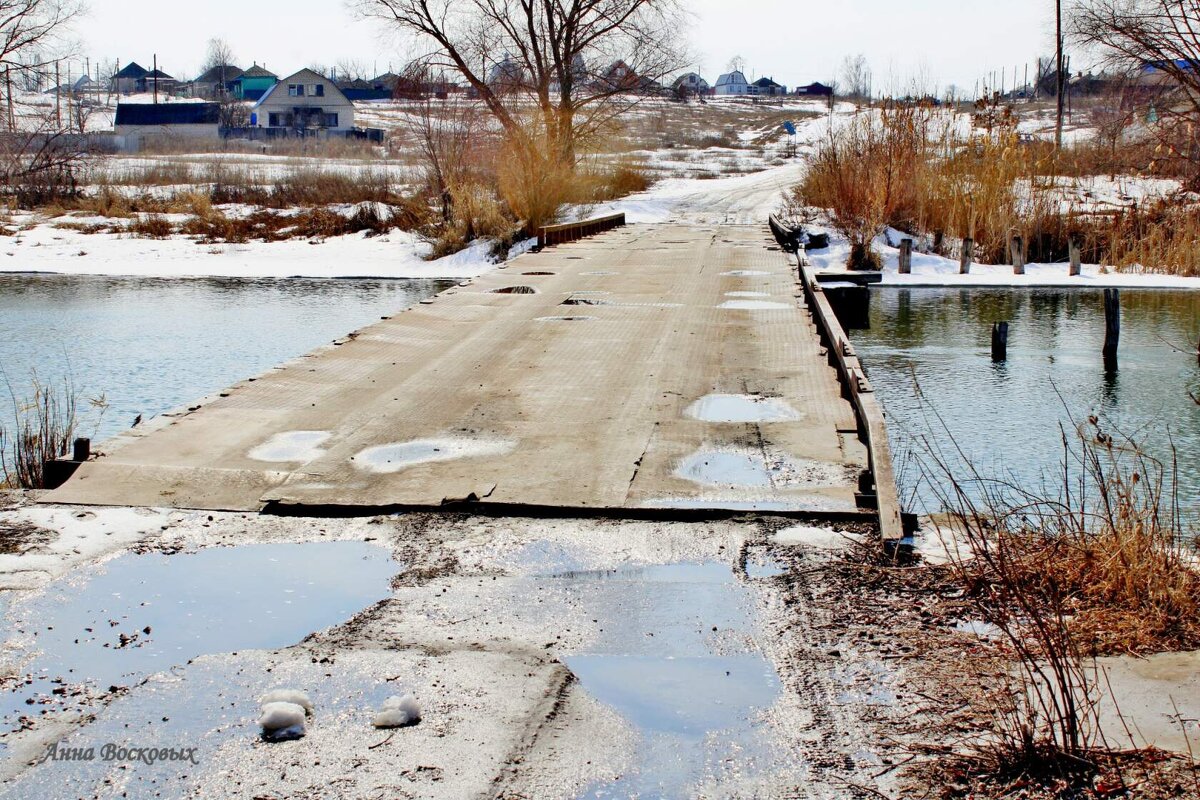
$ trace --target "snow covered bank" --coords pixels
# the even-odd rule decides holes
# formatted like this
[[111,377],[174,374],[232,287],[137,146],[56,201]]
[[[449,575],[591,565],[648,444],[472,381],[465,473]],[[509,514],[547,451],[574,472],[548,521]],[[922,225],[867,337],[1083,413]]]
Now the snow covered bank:
[[[988,287],[1003,286],[1023,287],[1130,288],[1160,288],[1200,290],[1200,278],[1134,271],[1119,272],[1101,265],[1083,264],[1081,276],[1070,276],[1068,263],[1026,264],[1024,275],[1014,274],[1012,265],[972,264],[968,275],[959,274],[959,260],[915,251],[912,256],[912,270],[910,274],[899,274],[899,249],[889,245],[885,237],[878,237],[873,245],[884,261],[883,283],[887,285],[917,287],[922,286]],[[849,244],[844,238],[831,234],[831,247],[809,252],[807,257],[816,269],[843,270],[849,255]],[[900,232],[892,231],[891,241],[899,241]]]
[[429,246],[412,233],[396,231],[374,238],[360,233],[317,241],[303,239],[269,243],[203,244],[181,237],[162,239],[139,238],[121,234],[92,234],[56,228],[49,224],[39,224],[8,238],[0,238],[0,272],[29,272],[111,276],[281,278],[286,277],[342,278],[353,277],[392,278],[460,278],[477,276],[493,267],[489,242],[478,242],[457,254],[433,261],[424,260]]

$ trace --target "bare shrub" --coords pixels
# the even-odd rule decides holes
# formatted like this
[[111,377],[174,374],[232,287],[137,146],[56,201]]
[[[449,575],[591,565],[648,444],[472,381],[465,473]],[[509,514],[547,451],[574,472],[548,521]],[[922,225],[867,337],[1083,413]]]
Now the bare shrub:
[[43,382],[34,374],[29,397],[19,397],[11,383],[6,381],[16,426],[9,441],[0,430],[0,471],[8,485],[28,489],[39,489],[44,487],[43,466],[45,462],[60,457],[69,451],[76,429],[77,396],[74,387],[67,378],[59,386]]
[[877,113],[861,113],[839,131],[831,129],[827,138],[808,159],[810,169],[799,189],[804,204],[831,209],[833,225],[850,240],[851,250],[848,266],[852,269],[878,269],[879,260],[871,245],[887,224],[905,223],[922,216],[921,173],[932,156],[931,116],[925,108],[907,104],[890,104]]
[[169,220],[159,214],[149,214],[138,217],[128,228],[129,232],[137,236],[145,238],[164,239],[172,235],[174,229]]
[[927,476],[946,511],[947,541],[963,543],[952,555],[952,566],[967,596],[984,619],[998,628],[1017,660],[1018,670],[992,688],[986,700],[993,718],[990,733],[976,753],[991,777],[1005,786],[1018,779],[1067,789],[1088,787],[1105,762],[1111,767],[1110,747],[1096,710],[1101,687],[1091,657],[1102,654],[1187,649],[1200,645],[1200,576],[1185,548],[1185,533],[1174,493],[1174,469],[1144,454],[1132,441],[1105,433],[1094,416],[1080,428],[1073,444],[1065,434],[1061,485],[1056,492],[1052,486],[1032,488],[982,476],[969,464],[954,467],[939,446],[924,440]]

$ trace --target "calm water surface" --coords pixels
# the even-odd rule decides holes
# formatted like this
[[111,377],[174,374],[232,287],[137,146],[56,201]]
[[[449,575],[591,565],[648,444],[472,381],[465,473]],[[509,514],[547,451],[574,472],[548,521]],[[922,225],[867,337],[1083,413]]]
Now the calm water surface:
[[[1122,290],[1120,369],[1115,375],[1105,375],[1101,357],[1104,324],[1102,291],[1078,290],[969,290],[929,288],[872,290],[870,329],[850,332],[888,415],[901,486],[919,510],[937,510],[938,502],[909,458],[919,437],[930,436],[945,446],[950,443],[941,423],[980,471],[987,476],[1013,475],[1028,485],[1060,469],[1063,452],[1060,424],[1072,432],[1072,420],[1085,423],[1090,413],[1132,436],[1156,457],[1170,461],[1173,446],[1178,459],[1179,500],[1192,519],[1200,519],[1200,408],[1188,394],[1200,395],[1200,366],[1194,351],[1200,332],[1200,292]],[[990,359],[990,331],[993,321],[1011,321],[1008,362],[994,365]]]
[[[82,398],[104,395],[109,405],[96,429],[97,414],[89,409],[81,432],[102,439],[128,427],[139,413],[147,419],[263,371],[441,291],[453,282],[430,280],[335,280],[301,279],[269,280],[108,278],[52,275],[0,275],[0,369],[20,394],[26,393],[32,368],[45,381],[57,382],[69,375]],[[10,425],[14,414],[0,378],[0,424]]]

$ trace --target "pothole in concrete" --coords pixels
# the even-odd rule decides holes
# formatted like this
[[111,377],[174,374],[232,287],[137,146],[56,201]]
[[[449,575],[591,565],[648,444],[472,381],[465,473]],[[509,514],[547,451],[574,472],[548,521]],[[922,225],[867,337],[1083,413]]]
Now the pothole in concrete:
[[745,277],[766,276],[771,274],[768,271],[758,270],[732,270],[730,271],[723,272],[719,275],[734,277]]
[[568,322],[583,321],[591,321],[596,319],[596,317],[588,316],[573,315],[571,316],[547,316],[535,318],[535,321],[542,322],[547,322],[564,321]]
[[561,305],[568,306],[591,306],[612,305],[612,302],[607,300],[588,297],[570,297],[562,302]]
[[584,614],[598,623],[599,636],[581,652],[563,658],[585,691],[620,714],[639,734],[635,767],[616,781],[590,786],[580,797],[693,797],[713,771],[732,770],[750,780],[787,768],[764,727],[759,724],[762,714],[776,702],[782,690],[775,670],[756,648],[752,594],[726,563],[700,562],[560,573],[551,577],[575,598]]
[[394,473],[414,465],[466,458],[501,455],[512,450],[516,443],[505,440],[441,437],[375,446],[362,450],[351,458],[357,468],[376,473]]
[[546,271],[527,271],[522,273],[522,275],[527,276],[551,276],[557,273]]
[[149,675],[182,665],[201,655],[289,646],[311,633],[345,621],[360,610],[390,595],[390,579],[400,569],[386,549],[366,543],[341,541],[298,544],[266,544],[211,548],[185,554],[128,554],[112,560],[87,577],[67,579],[11,609],[8,614],[18,638],[8,646],[28,652],[26,667],[16,686],[0,695],[4,729],[13,729],[21,716],[34,717],[87,701],[91,692],[137,684]]
[[845,468],[835,464],[792,458],[780,455],[768,457],[759,451],[729,448],[702,450],[682,460],[675,472],[675,476],[698,483],[729,488],[785,488],[793,486],[826,486],[842,484],[845,480]]
[[791,304],[760,300],[727,300],[719,305],[717,308],[731,310],[781,310],[793,308]]
[[325,451],[319,447],[330,438],[331,434],[325,431],[307,431],[302,430],[278,433],[262,444],[254,448],[247,454],[250,459],[267,462],[309,462],[323,455]]
[[491,290],[492,293],[507,294],[536,294],[539,292],[533,287],[522,285],[516,286],[507,286]]
[[725,394],[709,394],[691,404],[685,411],[686,416],[702,421],[736,423],[793,421],[801,418],[801,414],[780,398],[751,395]]

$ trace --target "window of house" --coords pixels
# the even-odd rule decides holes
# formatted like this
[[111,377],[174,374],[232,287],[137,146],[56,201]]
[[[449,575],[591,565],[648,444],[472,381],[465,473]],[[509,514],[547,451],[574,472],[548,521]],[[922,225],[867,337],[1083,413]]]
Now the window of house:
[[280,114],[276,112],[269,113],[268,122],[269,127],[280,127],[281,125]]
[[328,128],[338,128],[339,116],[337,113],[328,113],[324,115],[324,126]]
[[304,84],[289,84],[288,89],[289,96],[297,97],[304,96]]
[[312,95],[319,97],[324,97],[324,84],[318,84],[313,87]]

